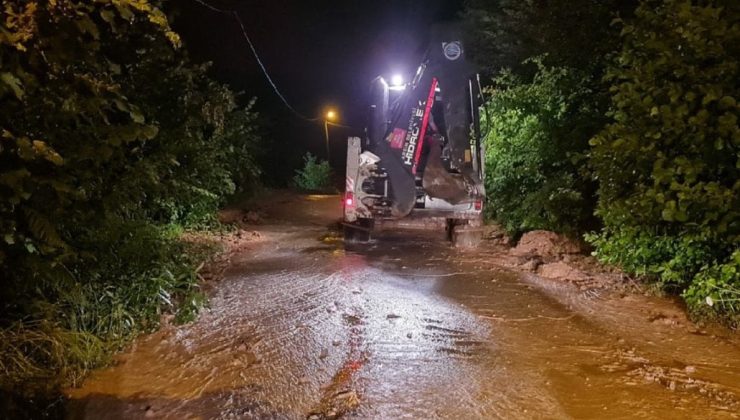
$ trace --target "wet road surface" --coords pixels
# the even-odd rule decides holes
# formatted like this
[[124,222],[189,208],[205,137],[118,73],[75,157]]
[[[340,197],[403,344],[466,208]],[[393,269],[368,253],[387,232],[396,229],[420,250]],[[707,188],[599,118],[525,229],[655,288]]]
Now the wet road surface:
[[317,418],[449,418],[462,419],[495,418],[740,418],[740,345],[733,335],[719,336],[691,327],[671,325],[669,314],[677,308],[669,300],[639,296],[596,296],[482,262],[480,251],[452,249],[438,233],[385,232],[372,243],[345,248],[343,242],[325,227],[339,216],[338,198],[310,196],[290,200],[288,208],[301,210],[302,217],[276,215],[274,223],[258,227],[264,239],[233,260],[224,278],[212,292],[210,306],[194,324],[168,328],[142,339],[112,367],[96,373],[79,389],[71,390],[70,418],[214,418],[225,419],[256,418],[296,419]]

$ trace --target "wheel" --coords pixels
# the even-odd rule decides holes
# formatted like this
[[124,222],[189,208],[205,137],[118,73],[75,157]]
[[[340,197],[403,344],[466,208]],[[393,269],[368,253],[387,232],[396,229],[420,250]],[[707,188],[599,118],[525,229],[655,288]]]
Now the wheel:
[[359,218],[355,223],[344,223],[344,238],[347,243],[367,242],[371,239],[371,235],[374,225],[374,219]]

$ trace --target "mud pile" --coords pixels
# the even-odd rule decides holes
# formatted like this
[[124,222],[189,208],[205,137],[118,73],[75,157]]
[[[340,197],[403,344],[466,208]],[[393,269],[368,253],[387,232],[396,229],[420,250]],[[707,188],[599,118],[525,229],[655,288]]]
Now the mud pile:
[[511,251],[512,255],[523,256],[535,255],[542,257],[558,257],[568,254],[579,254],[585,251],[584,246],[565,236],[550,231],[540,230],[536,230],[524,234],[516,245]]
[[[516,244],[507,250],[504,259],[505,265],[524,271],[533,273],[543,278],[571,283],[582,290],[612,288],[623,286],[625,277],[622,273],[615,269],[603,266],[594,258],[588,254],[589,247],[584,243],[554,232],[542,230],[536,230],[524,234]],[[505,236],[489,234],[494,244],[500,246],[504,240],[509,238]]]
[[232,224],[241,227],[248,225],[260,224],[263,218],[257,211],[247,211],[237,208],[227,208],[229,209],[224,209],[218,212],[218,221],[224,224]]

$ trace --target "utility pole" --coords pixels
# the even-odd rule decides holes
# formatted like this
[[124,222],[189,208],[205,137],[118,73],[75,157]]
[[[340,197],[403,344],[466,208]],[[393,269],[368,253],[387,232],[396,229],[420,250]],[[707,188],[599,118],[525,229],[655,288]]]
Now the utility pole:
[[330,121],[335,121],[337,117],[337,113],[333,109],[329,109],[326,114],[324,121],[324,130],[326,147],[327,157],[327,163],[330,159],[330,153],[329,134],[328,127]]
[[327,163],[330,159],[330,152],[329,137],[328,126],[328,122],[326,119],[324,122],[325,139],[326,147],[327,159]]

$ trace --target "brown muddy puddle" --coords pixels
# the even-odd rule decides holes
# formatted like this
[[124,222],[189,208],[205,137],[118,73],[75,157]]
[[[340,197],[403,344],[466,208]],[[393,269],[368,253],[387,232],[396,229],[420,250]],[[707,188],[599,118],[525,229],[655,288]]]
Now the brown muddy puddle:
[[596,296],[485,264],[467,262],[475,252],[450,248],[438,234],[386,232],[375,242],[345,250],[341,242],[326,236],[326,225],[334,215],[333,197],[303,200],[311,222],[262,226],[269,240],[232,262],[225,279],[214,289],[209,309],[194,324],[169,328],[139,340],[113,367],[95,373],[80,389],[70,390],[69,418],[166,418],[234,418],[316,419],[331,418],[506,418],[738,418],[740,407],[740,348],[736,337],[718,337],[686,325],[668,322],[676,306],[667,300],[637,296]]

